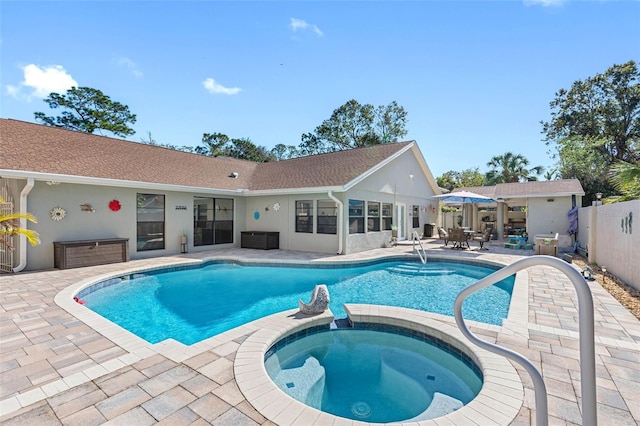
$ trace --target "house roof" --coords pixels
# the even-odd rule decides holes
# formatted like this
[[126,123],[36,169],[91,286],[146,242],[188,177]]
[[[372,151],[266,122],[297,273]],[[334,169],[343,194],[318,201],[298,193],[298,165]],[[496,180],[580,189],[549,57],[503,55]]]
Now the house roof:
[[398,143],[383,144],[292,159],[281,161],[260,164],[256,170],[250,188],[252,190],[280,189],[291,188],[345,186],[347,184],[413,143],[414,142],[402,142]]
[[451,192],[455,192],[464,190],[487,196],[496,199],[525,198],[556,196],[585,195],[584,190],[577,179],[561,179],[563,180],[541,181],[536,181],[516,183],[504,183],[493,186],[470,187],[464,188],[456,188]]
[[[243,189],[258,191],[328,187],[343,187],[396,155],[415,146],[415,142],[406,142],[385,144],[268,163],[259,163],[223,157],[212,157],[183,152],[150,145],[9,119],[0,119],[0,170],[18,172],[23,176],[38,174],[41,178],[49,180],[61,180],[80,177],[97,184],[101,182],[137,182],[184,187],[239,191]],[[229,177],[233,173],[237,173],[237,178]]]

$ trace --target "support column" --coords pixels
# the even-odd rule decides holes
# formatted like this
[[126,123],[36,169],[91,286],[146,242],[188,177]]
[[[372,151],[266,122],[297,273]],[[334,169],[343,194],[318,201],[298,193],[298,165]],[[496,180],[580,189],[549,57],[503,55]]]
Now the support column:
[[598,209],[597,205],[589,208],[590,211],[587,229],[588,251],[587,258],[590,263],[597,263],[597,246],[596,242],[597,228],[597,217]]
[[497,237],[499,241],[503,240],[504,236],[504,203],[498,203],[496,210],[497,216],[496,222],[498,236]]

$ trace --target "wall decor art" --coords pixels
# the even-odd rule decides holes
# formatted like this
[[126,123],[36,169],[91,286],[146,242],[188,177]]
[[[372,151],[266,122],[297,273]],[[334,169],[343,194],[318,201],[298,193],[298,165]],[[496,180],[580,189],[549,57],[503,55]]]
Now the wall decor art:
[[63,208],[59,207],[55,207],[51,209],[50,214],[50,218],[55,221],[59,221],[63,219],[66,215],[66,211]]
[[92,204],[84,203],[86,204],[81,204],[80,207],[81,211],[95,213],[95,209],[90,205]]
[[108,205],[110,210],[116,212],[120,210],[122,206],[121,207],[121,203],[116,199],[114,199],[110,201]]

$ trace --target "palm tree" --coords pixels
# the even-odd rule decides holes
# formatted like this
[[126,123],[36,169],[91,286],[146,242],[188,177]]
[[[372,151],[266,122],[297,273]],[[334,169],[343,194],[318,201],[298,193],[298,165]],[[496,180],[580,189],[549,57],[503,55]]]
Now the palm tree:
[[640,199],[640,165],[621,161],[619,161],[611,166],[609,173],[609,179],[616,190],[618,190],[621,195],[607,197],[604,201],[607,203],[611,203],[635,200]]
[[537,175],[540,175],[544,169],[542,166],[536,166],[528,169],[529,162],[525,157],[520,154],[514,154],[511,152],[506,152],[505,154],[493,157],[486,165],[492,168],[486,174],[487,180],[489,184],[494,185],[498,183],[511,183],[523,181],[537,181]]
[[[32,246],[40,243],[40,239],[39,235],[36,231],[20,227],[20,220],[24,219],[34,223],[37,223],[36,217],[29,213],[22,214],[24,213],[0,214],[0,252],[5,247],[10,250],[13,250],[11,240],[14,235],[24,235]],[[0,197],[0,204],[5,201]]]

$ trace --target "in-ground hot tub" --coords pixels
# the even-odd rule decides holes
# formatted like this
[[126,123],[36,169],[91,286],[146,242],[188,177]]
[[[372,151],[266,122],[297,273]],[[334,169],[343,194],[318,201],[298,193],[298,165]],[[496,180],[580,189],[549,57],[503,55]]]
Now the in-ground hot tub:
[[[468,403],[444,416],[427,419],[429,407],[414,417],[401,421],[403,425],[426,426],[436,426],[444,421],[450,424],[479,424],[497,426],[511,425],[523,405],[524,393],[523,385],[517,372],[507,359],[467,343],[465,338],[449,317],[411,309],[361,304],[345,304],[344,308],[356,331],[365,324],[387,327],[396,334],[400,330],[408,331],[415,336],[422,335],[437,339],[449,345],[450,352],[469,360],[478,367],[477,376],[483,378],[480,392]],[[234,363],[234,375],[239,389],[246,399],[261,415],[278,425],[363,425],[373,423],[371,417],[354,420],[338,416],[303,403],[286,393],[269,377],[265,363],[272,349],[277,351],[280,346],[296,341],[303,335],[312,335],[320,329],[326,330],[335,319],[330,311],[313,316],[302,315],[296,310],[289,310],[261,319],[258,328],[240,344]],[[384,369],[387,376],[395,376],[403,383],[409,383],[414,372],[405,370],[405,366],[411,368],[412,354],[386,358],[380,361],[380,370]],[[312,367],[308,387],[307,396],[318,398],[320,374]],[[374,407],[361,404],[352,399],[348,410],[361,416]],[[438,403],[435,390],[430,406],[435,402],[434,409],[445,404]],[[412,390],[422,385],[413,383]],[[494,326],[482,326],[488,331]],[[424,420],[419,420],[425,412]],[[438,380],[440,372],[434,378]],[[414,407],[417,412],[421,407]]]
[[265,357],[266,371],[278,388],[295,399],[319,410],[341,417],[373,423],[426,420],[446,415],[464,406],[478,394],[482,386],[482,374],[479,368],[467,355],[441,340],[426,334],[395,326],[361,322],[354,328],[331,329],[327,326],[301,331],[279,341],[268,350]]

